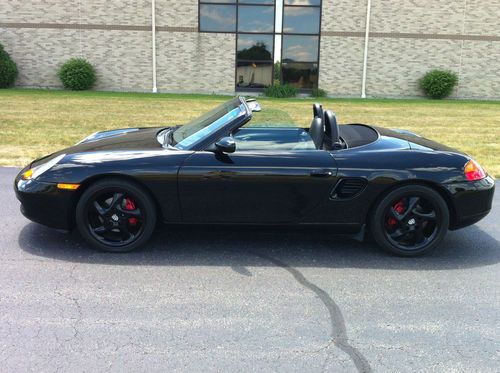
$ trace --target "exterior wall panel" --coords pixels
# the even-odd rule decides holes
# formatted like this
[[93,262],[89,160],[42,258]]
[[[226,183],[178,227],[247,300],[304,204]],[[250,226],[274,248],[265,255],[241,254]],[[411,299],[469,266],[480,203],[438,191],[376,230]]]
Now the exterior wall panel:
[[321,25],[322,31],[339,31],[360,32],[364,32],[365,28],[367,0],[360,0],[356,1],[350,0],[323,0],[322,11],[322,23]]
[[481,98],[500,98],[500,41],[493,41],[489,42],[481,41],[465,41],[464,46],[462,60],[462,65],[460,77],[459,94],[460,97]]
[[321,45],[319,83],[319,87],[325,90],[330,94],[336,96],[355,97],[359,97],[361,91],[362,77],[362,65],[363,57],[364,39],[357,37],[342,37],[322,36]]
[[234,94],[235,57],[235,34],[200,33],[188,32],[161,32],[157,34],[158,87],[159,91],[174,92],[186,92],[219,93]]
[[74,42],[78,39],[78,30],[40,29],[29,29],[25,28],[17,29],[5,28],[0,28],[1,42],[18,66],[19,74],[16,85],[22,87],[37,87],[60,88],[62,86],[56,74],[58,68],[62,62],[76,55],[79,55],[79,44]]
[[443,34],[461,34],[464,14],[464,0],[386,0],[382,1],[372,1],[372,14],[370,32],[408,33]]
[[[367,95],[381,97],[410,97],[421,96],[417,81],[426,71],[436,68],[449,69],[459,73],[460,84],[453,97],[474,98],[500,98],[500,0],[385,0],[372,2],[372,12],[367,77]],[[0,41],[18,64],[20,72],[17,85],[28,87],[61,87],[56,72],[62,62],[72,57],[85,57],[95,65],[99,77],[96,89],[149,91],[152,87],[151,0],[45,0],[0,0]],[[235,38],[233,34],[198,33],[198,0],[156,0],[158,90],[168,92],[234,93]],[[367,0],[323,0],[319,87],[336,96],[359,96],[361,92]]]
[[372,38],[370,42],[370,49],[367,76],[367,96],[412,97],[421,95],[418,86],[418,81],[430,68],[449,69],[459,74],[460,56],[458,52],[462,41],[382,38]]
[[[367,71],[367,95],[378,97],[418,97],[423,95],[418,86],[418,80],[430,69],[449,69],[459,74],[459,86],[451,97],[468,98],[500,98],[500,14],[500,0],[388,0],[384,1],[372,1],[370,34]],[[334,96],[357,96],[361,92],[364,37],[366,18],[366,1],[358,2],[343,0],[323,1],[323,31],[321,49],[320,86]]]
[[[101,90],[138,91],[150,91],[152,87],[151,40],[151,33],[142,31],[95,30],[82,30],[82,54],[86,58],[95,66],[97,74],[97,83],[94,89]],[[112,48],[108,47],[113,44]]]
[[160,27],[164,26],[169,27],[183,27],[198,28],[198,0],[184,0],[180,1],[176,0],[156,0],[156,6],[157,10],[156,15],[156,24]]

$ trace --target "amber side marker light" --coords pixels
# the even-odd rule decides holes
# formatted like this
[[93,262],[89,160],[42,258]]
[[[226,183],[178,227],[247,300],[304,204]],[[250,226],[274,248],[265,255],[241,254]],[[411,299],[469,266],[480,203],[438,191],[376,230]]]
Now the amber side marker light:
[[487,175],[486,171],[475,161],[471,159],[466,164],[464,168],[464,173],[468,181],[475,181],[480,180],[486,177]]
[[22,178],[25,180],[28,180],[32,177],[33,173],[33,171],[34,170],[30,169],[26,171],[22,174]]
[[75,190],[79,188],[80,184],[70,184],[61,183],[57,184],[57,186],[58,189],[71,190]]

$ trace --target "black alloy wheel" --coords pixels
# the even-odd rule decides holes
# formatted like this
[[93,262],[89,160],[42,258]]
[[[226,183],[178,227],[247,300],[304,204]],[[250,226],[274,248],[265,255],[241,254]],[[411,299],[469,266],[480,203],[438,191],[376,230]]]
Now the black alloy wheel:
[[153,232],[156,221],[155,206],[150,196],[141,187],[130,182],[118,179],[110,179],[100,181],[90,186],[82,195],[77,206],[76,217],[78,229],[84,238],[95,247],[102,250],[116,252],[127,252],[133,250],[147,241]]
[[383,198],[375,210],[370,221],[370,225],[373,236],[379,245],[395,254],[403,256],[417,256],[434,249],[443,239],[448,229],[449,223],[449,213],[446,203],[438,193],[430,188],[418,185],[411,185],[396,189]]

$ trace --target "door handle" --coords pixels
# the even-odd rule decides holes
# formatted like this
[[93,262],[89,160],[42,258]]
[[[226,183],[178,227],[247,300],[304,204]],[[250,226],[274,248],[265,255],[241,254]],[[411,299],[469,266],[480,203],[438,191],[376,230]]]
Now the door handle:
[[322,169],[317,169],[319,170],[315,170],[311,171],[310,175],[313,177],[329,177],[333,175],[333,174],[331,171]]

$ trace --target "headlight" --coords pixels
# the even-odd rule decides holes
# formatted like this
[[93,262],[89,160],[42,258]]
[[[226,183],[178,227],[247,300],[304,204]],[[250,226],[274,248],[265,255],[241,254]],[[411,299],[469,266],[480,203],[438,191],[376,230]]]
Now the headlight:
[[27,170],[22,174],[22,178],[26,180],[35,179],[51,168],[64,158],[66,154],[62,154],[45,163]]

